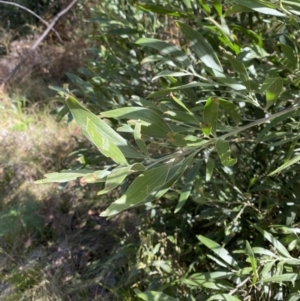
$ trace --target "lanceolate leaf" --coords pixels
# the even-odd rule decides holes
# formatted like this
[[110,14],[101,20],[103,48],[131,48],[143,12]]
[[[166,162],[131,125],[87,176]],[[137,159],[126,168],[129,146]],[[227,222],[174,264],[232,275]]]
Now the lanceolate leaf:
[[132,146],[128,145],[126,140],[112,129],[112,128],[97,116],[92,113],[79,103],[73,96],[69,95],[67,100],[67,104],[76,122],[83,132],[86,137],[92,142],[92,141],[87,131],[87,120],[90,119],[92,123],[96,126],[97,130],[102,136],[110,141],[116,145],[121,150],[125,157],[132,158],[145,158],[145,156],[135,150]]
[[87,121],[87,131],[91,140],[95,144],[98,149],[104,156],[109,157],[115,162],[121,165],[127,165],[127,161],[125,157],[118,147],[112,142],[107,138],[102,136],[98,131],[97,128],[93,122],[89,119]]
[[292,165],[296,163],[300,160],[300,155],[298,155],[286,162],[275,170],[268,174],[268,176],[272,176],[284,170]]
[[163,293],[158,291],[148,291],[142,292],[137,289],[135,289],[135,294],[141,299],[147,301],[179,301],[179,299],[175,298],[174,298]]
[[261,92],[266,94],[266,99],[267,103],[266,104],[266,108],[268,108],[277,100],[279,96],[282,91],[283,87],[283,82],[282,78],[278,77],[274,78],[267,78],[264,82],[261,88]]
[[235,0],[236,3],[248,8],[254,11],[264,14],[282,17],[286,16],[285,15],[277,10],[269,7],[255,0]]
[[164,114],[167,117],[173,120],[181,122],[185,124],[192,124],[197,126],[199,129],[200,121],[196,119],[196,117],[192,114],[185,112],[180,111],[176,111],[172,110],[173,111],[165,111]]
[[151,122],[158,123],[162,130],[166,131],[170,131],[169,127],[160,115],[156,112],[148,108],[140,107],[128,107],[126,108],[122,108],[101,113],[102,118],[103,117],[119,119],[129,119],[140,120],[151,123]]
[[232,295],[226,294],[218,294],[214,295],[207,299],[206,301],[218,300],[219,301],[240,301],[242,300],[237,297]]
[[216,144],[216,148],[217,152],[222,164],[226,166],[230,166],[234,165],[237,161],[235,158],[231,158],[231,155],[229,143],[227,140],[217,140]]
[[220,72],[224,72],[222,66],[219,61],[218,57],[216,53],[210,45],[199,32],[196,31],[189,26],[184,23],[180,22],[177,22],[181,30],[185,36],[190,42],[190,44],[192,48],[195,52],[198,57],[203,63],[208,68],[212,69],[212,73],[214,74],[213,70],[216,70]]
[[238,4],[233,6],[232,6],[226,10],[225,15],[226,16],[230,16],[228,15],[244,12],[252,12],[252,9],[249,8],[243,5]]
[[300,275],[297,273],[287,273],[285,274],[277,275],[275,276],[261,279],[261,282],[293,282],[300,279]]
[[95,171],[93,174],[89,174],[85,176],[80,179],[80,183],[83,185],[89,183],[105,182],[106,176],[108,176],[111,172],[107,170],[98,170],[100,171]]
[[187,200],[191,192],[195,178],[199,172],[200,165],[202,164],[202,161],[198,161],[191,169],[185,181],[185,184],[180,195],[180,197],[174,213],[177,213],[183,206]]
[[152,79],[153,81],[161,77],[166,77],[168,76],[177,77],[190,76],[190,73],[184,72],[177,72],[168,70],[164,70],[159,73]]
[[232,119],[236,125],[238,125],[240,121],[241,117],[240,108],[235,104],[231,102],[224,99],[220,99],[219,97],[219,102],[221,106],[224,110]]
[[203,87],[210,88],[215,87],[217,83],[208,83],[196,82],[194,81],[187,84],[173,87],[171,87],[167,89],[161,90],[157,92],[152,93],[148,96],[149,98],[160,97],[170,93],[171,92],[176,91],[193,88],[196,87]]
[[209,158],[208,159],[206,163],[206,179],[205,177],[206,182],[210,181],[213,174],[213,172],[215,165],[215,161],[213,159]]
[[180,12],[173,9],[169,9],[164,7],[152,4],[138,4],[137,6],[142,9],[146,11],[153,12],[159,14],[167,15],[175,17],[181,17],[185,15],[184,12]]
[[117,200],[112,204],[103,212],[102,211],[101,216],[110,216],[115,215],[121,212],[139,204],[143,202],[149,195],[157,193],[158,188],[164,184],[166,180],[167,176],[169,172],[169,167],[167,164],[163,164],[162,166],[154,168],[143,173],[137,177],[129,187],[124,195]]
[[145,169],[142,164],[137,163],[130,166],[124,166],[126,167],[119,166],[112,170],[110,174],[107,176],[104,189],[98,192],[98,195],[102,195],[116,188],[120,185],[122,184],[122,183],[128,175],[135,171],[144,171]]
[[107,177],[105,184],[105,188],[97,193],[98,195],[102,195],[114,189],[120,185],[121,185],[124,180],[130,173],[130,166],[124,166],[126,167],[119,166],[112,170],[111,174]]
[[281,49],[284,54],[285,58],[283,61],[283,64],[287,67],[292,69],[296,69],[298,66],[298,58],[293,48],[287,45],[283,44],[281,44]]
[[101,216],[111,216],[123,211],[134,206],[138,206],[144,203],[156,200],[163,196],[177,180],[181,177],[183,173],[186,169],[191,163],[194,157],[199,151],[195,151],[182,161],[182,156],[180,153],[176,158],[176,154],[174,154],[174,163],[163,164],[162,166],[154,168],[145,172],[135,179],[126,192],[122,197],[109,206],[106,211],[101,214]]
[[281,123],[283,121],[289,118],[292,118],[300,115],[300,110],[294,110],[294,111],[283,114],[280,116],[275,118],[269,123],[265,125],[265,126],[256,138],[256,142],[258,143],[263,140],[264,136],[271,131],[270,130],[270,129]]
[[142,38],[137,41],[136,40],[136,44],[143,46],[147,46],[155,49],[159,51],[162,55],[173,59],[177,62],[182,66],[186,68],[188,68],[191,64],[187,56],[176,46],[160,40],[151,38]]
[[171,93],[170,94],[171,98],[173,99],[176,104],[177,104],[186,111],[192,115],[194,114],[185,106],[185,105],[181,100],[176,97]]
[[250,261],[250,263],[252,267],[253,273],[252,282],[255,283],[256,283],[258,278],[257,263],[254,253],[248,241],[246,241],[246,254],[247,254]]
[[200,235],[196,237],[207,247],[224,261],[227,265],[232,266],[236,268],[239,268],[238,264],[232,256],[231,257],[227,250],[220,246],[219,244],[212,240],[201,235]]
[[247,91],[250,91],[250,81],[247,70],[246,69],[243,63],[239,60],[238,60],[230,55],[226,55],[226,56],[229,60],[231,64],[235,70],[240,76],[243,83],[247,89]]
[[227,86],[227,87],[237,91],[246,91],[247,89],[245,85],[240,83],[239,80],[234,78],[235,77],[230,77],[223,73],[218,71],[219,70],[215,70],[214,73],[214,79],[220,82],[225,86]]
[[109,174],[110,172],[106,171],[98,172],[100,171],[86,170],[77,170],[79,171],[73,170],[68,170],[64,171],[51,173],[45,175],[46,178],[34,182],[37,184],[54,183],[54,182],[58,183],[62,183],[67,182],[78,179],[79,178],[91,175],[91,176],[95,176],[94,172],[95,173],[99,173],[97,175],[98,179],[103,178]]
[[263,236],[263,237],[271,243],[272,243],[275,249],[284,256],[288,258],[291,258],[291,256],[288,251],[283,245],[282,243],[278,241],[275,237],[255,224],[253,224],[253,227],[259,231]]
[[104,117],[119,119],[127,119],[139,121],[140,120],[146,122],[142,128],[142,133],[154,137],[162,138],[166,138],[168,133],[172,131],[162,117],[155,111],[148,108],[140,107],[130,107],[126,108],[122,108],[114,110],[101,113],[101,116]]
[[204,130],[204,134],[208,136],[208,135],[212,134],[212,135],[216,136],[217,120],[218,111],[219,107],[219,103],[218,99],[210,96],[206,102],[204,110],[204,114],[203,119],[204,117],[204,123],[203,128],[208,128],[208,130],[206,133]]
[[142,152],[144,154],[148,157],[150,157],[148,150],[145,143],[142,138],[141,131],[141,122],[137,122],[135,125],[134,134],[134,138],[136,142],[136,143]]

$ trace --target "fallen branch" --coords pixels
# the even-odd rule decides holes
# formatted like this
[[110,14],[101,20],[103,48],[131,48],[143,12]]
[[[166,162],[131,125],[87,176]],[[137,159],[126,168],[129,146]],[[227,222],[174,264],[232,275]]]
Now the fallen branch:
[[[48,34],[53,28],[56,22],[74,6],[77,1],[78,0],[73,0],[68,6],[56,15],[56,16],[43,33],[35,42],[30,48],[29,50],[35,50],[38,46],[45,38]],[[3,79],[2,85],[4,86],[17,72],[23,64],[28,58],[28,56],[21,59],[21,60],[14,68],[4,80]]]

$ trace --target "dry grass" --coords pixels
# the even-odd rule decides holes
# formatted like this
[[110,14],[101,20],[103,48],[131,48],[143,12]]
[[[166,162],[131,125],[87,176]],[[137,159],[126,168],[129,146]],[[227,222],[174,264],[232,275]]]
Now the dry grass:
[[10,52],[4,56],[0,56],[0,84],[2,79],[5,79],[13,70],[18,63],[25,58],[27,58],[14,76],[6,85],[6,92],[11,93],[20,93],[26,96],[30,102],[44,101],[52,97],[55,93],[48,89],[48,85],[61,85],[69,80],[66,76],[67,72],[77,73],[78,69],[82,66],[86,54],[85,49],[87,47],[82,38],[66,42],[62,45],[45,43],[36,50],[31,50],[30,47],[37,37],[33,36],[23,38],[10,43]]
[[120,247],[120,240],[124,233],[122,228],[126,223],[126,216],[118,223],[99,218],[99,200],[95,199],[95,192],[87,186],[82,189],[74,182],[58,189],[57,185],[35,185],[34,181],[40,178],[47,172],[62,170],[75,160],[67,156],[76,147],[75,134],[79,136],[77,127],[73,124],[57,123],[47,110],[25,109],[21,106],[22,101],[13,102],[4,92],[1,97],[0,106],[1,119],[0,124],[0,238],[0,300],[73,300],[119,300],[127,298],[120,298],[108,287],[114,287],[118,276],[114,274],[125,266],[121,266],[112,271],[111,265],[117,262],[124,262],[124,257],[113,262],[107,259],[112,254],[116,254],[116,248]]

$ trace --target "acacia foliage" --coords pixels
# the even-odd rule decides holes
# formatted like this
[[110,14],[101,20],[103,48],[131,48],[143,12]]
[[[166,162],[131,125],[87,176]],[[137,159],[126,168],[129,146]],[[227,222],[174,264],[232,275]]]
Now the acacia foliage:
[[[152,217],[159,216],[168,234],[167,245],[176,245],[172,253],[159,242],[147,249],[147,261],[137,267],[137,273],[146,273],[147,277],[134,282],[136,296],[143,300],[300,300],[298,228],[298,219],[300,191],[298,170],[299,152],[299,69],[298,40],[300,1],[195,1],[183,0],[179,1],[136,2],[122,7],[121,2],[114,1],[101,5],[93,20],[101,29],[102,37],[95,37],[103,42],[99,56],[84,72],[86,80],[70,75],[87,101],[84,106],[69,90],[56,88],[67,101],[61,112],[69,111],[85,135],[100,153],[94,166],[86,164],[84,169],[70,170],[49,174],[38,183],[62,182],[80,178],[82,183],[104,182],[100,194],[105,194],[120,186],[127,189],[100,215],[111,217],[131,208],[146,205]],[[158,38],[162,27],[171,23],[179,31],[175,43]],[[177,225],[183,226],[178,233]]]

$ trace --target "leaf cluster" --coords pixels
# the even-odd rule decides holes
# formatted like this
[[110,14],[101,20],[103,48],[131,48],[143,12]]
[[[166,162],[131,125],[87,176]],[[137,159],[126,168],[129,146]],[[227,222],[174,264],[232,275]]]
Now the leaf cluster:
[[[182,0],[171,2],[126,4],[117,21],[115,11],[120,3],[113,0],[93,21],[101,24],[102,32],[101,40],[106,42],[86,81],[71,76],[90,103],[84,107],[71,91],[58,89],[75,121],[89,140],[99,150],[101,170],[83,169],[50,174],[38,183],[73,180],[79,178],[84,183],[104,182],[99,195],[107,193],[125,183],[126,190],[100,215],[111,217],[131,208],[144,205],[151,216],[148,220],[155,234],[160,232],[156,228],[159,223],[165,227],[164,235],[157,235],[155,241],[141,246],[140,263],[136,270],[145,272],[149,280],[138,280],[136,295],[143,300],[299,300],[298,218],[299,206],[298,162],[300,158],[298,141],[299,113],[299,42],[297,36],[300,4],[296,1],[269,2],[265,1],[197,1]],[[177,44],[158,38],[151,30],[164,19],[173,20],[179,32]],[[145,74],[152,76],[153,86],[142,78]],[[143,72],[139,62],[150,69],[151,73]],[[110,44],[112,33],[119,38]],[[182,231],[175,230],[180,224]]]

